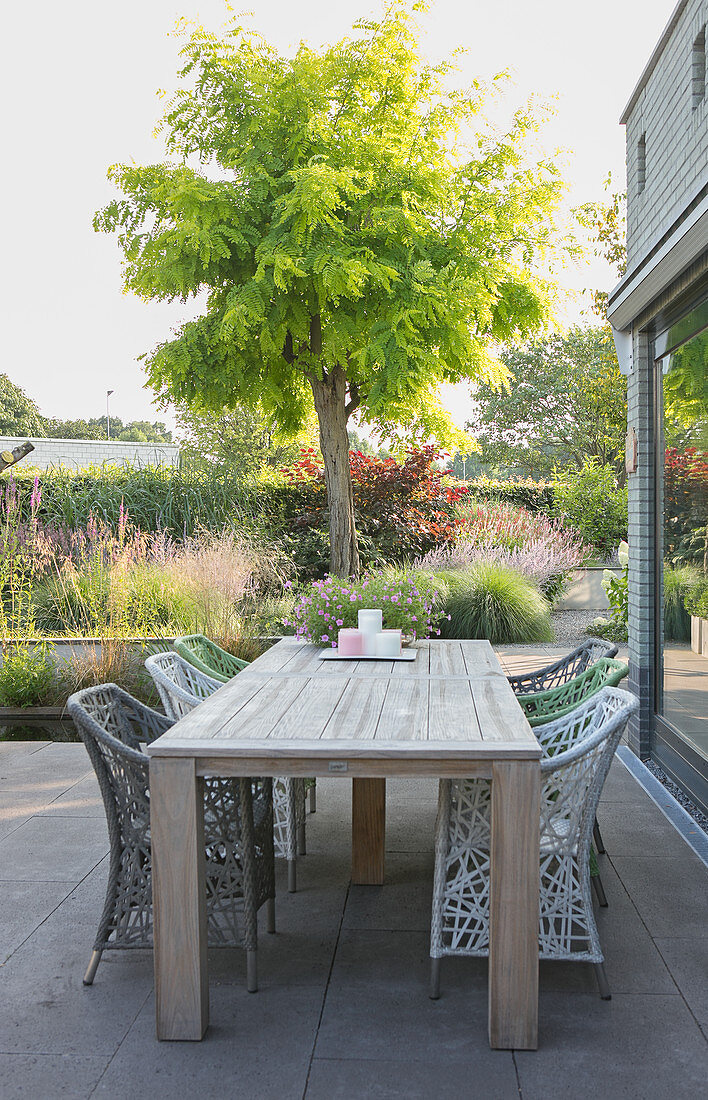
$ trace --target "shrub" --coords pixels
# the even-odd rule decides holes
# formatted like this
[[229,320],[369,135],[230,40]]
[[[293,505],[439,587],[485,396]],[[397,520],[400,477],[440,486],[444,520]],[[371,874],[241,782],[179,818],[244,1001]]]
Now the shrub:
[[685,608],[689,615],[708,619],[708,576],[701,576],[691,584],[685,596]]
[[581,470],[567,468],[556,478],[554,511],[557,517],[577,531],[588,543],[593,544],[602,555],[609,555],[615,547],[627,535],[627,486],[619,488],[613,466],[600,464],[596,459],[587,459]]
[[552,641],[554,637],[550,619],[550,606],[536,586],[512,569],[494,562],[480,561],[466,569],[446,572],[442,576],[450,588],[444,607],[448,618],[442,620],[442,635],[451,638],[485,638],[494,644],[507,643],[526,643]]
[[628,642],[628,631],[627,624],[617,620],[609,619],[602,617],[597,617],[586,629],[587,634],[620,644]]
[[297,635],[321,647],[336,646],[339,628],[356,627],[360,608],[381,608],[383,615],[383,626],[387,629],[400,629],[406,636],[423,638],[440,633],[439,622],[441,615],[438,606],[442,593],[441,587],[430,574],[419,572],[388,571],[367,576],[360,582],[355,583],[332,576],[313,582],[302,594],[295,606],[291,623]]
[[533,515],[525,510],[505,505],[472,504],[462,505],[457,509],[464,524],[455,545],[446,545],[430,552],[416,563],[423,569],[442,570],[467,567],[477,562],[492,561],[510,568],[534,582],[552,603],[559,599],[566,587],[572,571],[580,566],[591,552],[576,532],[545,516]]
[[[696,584],[698,575],[696,570],[690,566],[674,569],[665,563],[664,570],[664,633],[666,640],[686,642],[691,640],[690,615],[685,606],[687,600]],[[708,609],[708,598],[706,602]]]
[[12,646],[6,647],[2,665],[0,665],[0,705],[24,707],[47,705],[53,701],[56,694],[57,676],[56,667],[46,646]]
[[547,482],[536,482],[532,480],[506,481],[480,477],[475,480],[467,483],[471,495],[480,499],[500,502],[523,507],[534,513],[539,512],[552,513],[554,503],[554,484]]

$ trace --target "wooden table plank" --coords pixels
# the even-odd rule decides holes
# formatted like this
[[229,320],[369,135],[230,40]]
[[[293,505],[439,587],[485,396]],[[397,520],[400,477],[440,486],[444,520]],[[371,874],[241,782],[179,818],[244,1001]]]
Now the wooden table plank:
[[374,739],[389,681],[382,679],[350,679],[322,733],[322,740],[368,741]]
[[507,679],[490,676],[470,681],[476,710],[484,742],[499,741],[497,742],[516,741],[528,743],[533,733]]
[[476,707],[469,681],[461,679],[430,681],[429,714],[429,742],[441,741],[445,742],[463,740],[482,742],[482,735]]
[[454,675],[467,676],[467,670],[460,643],[456,641],[451,641],[443,645],[429,648],[430,658],[430,674],[441,676],[450,676]]
[[[236,739],[246,741],[253,739],[258,740],[269,737],[277,724],[291,705],[303,691],[309,680],[295,676],[290,678],[284,677],[274,681],[271,686],[274,690],[269,691],[266,682],[260,691],[243,705],[234,716],[225,722],[218,732],[218,740]],[[193,713],[198,713],[198,706]]]
[[401,679],[391,679],[388,686],[375,735],[380,740],[420,741],[428,739],[428,696],[430,681],[422,679]]
[[305,682],[300,692],[272,729],[269,736],[272,740],[312,738],[320,737],[344,691],[348,681],[341,677],[334,680],[323,678],[311,678]]

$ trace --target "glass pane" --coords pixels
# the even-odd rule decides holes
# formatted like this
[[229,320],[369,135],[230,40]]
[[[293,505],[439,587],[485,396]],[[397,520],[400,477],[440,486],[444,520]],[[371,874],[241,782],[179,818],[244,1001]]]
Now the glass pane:
[[662,360],[664,423],[664,578],[663,717],[708,760],[708,330],[704,330]]

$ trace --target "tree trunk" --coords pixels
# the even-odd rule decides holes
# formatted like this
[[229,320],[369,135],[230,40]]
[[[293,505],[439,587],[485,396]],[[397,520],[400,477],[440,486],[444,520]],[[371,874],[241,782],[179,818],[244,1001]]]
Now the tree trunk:
[[320,447],[323,457],[330,516],[330,573],[342,577],[357,577],[359,573],[359,558],[355,526],[353,494],[349,461],[349,443],[347,431],[346,388],[346,378],[340,366],[332,369],[324,380],[310,380],[319,424]]

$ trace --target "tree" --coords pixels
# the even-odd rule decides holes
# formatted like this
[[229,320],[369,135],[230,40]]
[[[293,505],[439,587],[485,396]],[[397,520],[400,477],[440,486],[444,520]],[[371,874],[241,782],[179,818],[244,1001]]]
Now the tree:
[[[583,227],[591,232],[590,240],[595,254],[603,259],[615,269],[618,279],[625,275],[627,264],[626,241],[626,192],[612,191],[612,176],[609,172],[604,184],[607,195],[607,201],[586,203],[574,211],[576,218]],[[591,291],[592,303],[591,310],[605,322],[607,315],[608,292],[600,289],[595,289]]]
[[304,430],[295,441],[282,438],[273,424],[268,423],[260,410],[239,405],[234,408],[225,408],[217,412],[197,412],[185,406],[177,410],[178,431],[181,457],[193,464],[227,467],[245,479],[253,478],[265,468],[288,466],[299,457],[301,446],[312,442],[317,434],[309,424],[310,431]]
[[488,345],[537,332],[548,314],[549,285],[534,273],[555,239],[552,215],[561,187],[553,162],[527,163],[524,141],[538,123],[530,109],[517,112],[509,133],[496,135],[479,121],[483,90],[449,90],[450,64],[421,64],[412,13],[394,1],[377,21],[355,24],[361,35],[316,52],[302,44],[290,59],[231,21],[220,38],[198,28],[187,37],[179,76],[185,82],[168,107],[161,128],[172,163],[114,167],[108,174],[124,195],[95,216],[97,230],[118,233],[124,256],[124,286],[142,297],[173,300],[207,292],[207,311],[145,357],[148,381],[161,397],[202,411],[245,404],[293,432],[315,405],[328,494],[332,572],[356,575],[358,559],[346,425],[355,411],[386,438],[432,438],[450,444],[457,434],[436,396],[440,382],[502,377],[504,371]]
[[621,485],[625,481],[624,450],[627,411],[625,382],[619,372],[612,337],[608,327],[579,326],[571,329],[567,335],[557,334],[535,342],[524,348],[508,350],[502,357],[509,370],[509,380],[502,389],[482,384],[474,394],[479,412],[468,428],[477,436],[484,462],[525,468],[534,477],[551,476],[555,466],[575,465],[580,470],[588,457],[613,467]]
[[21,388],[13,383],[6,374],[0,374],[0,435],[11,436],[23,435],[27,436],[42,437],[46,435],[43,419],[35,402],[31,400]]
[[[51,419],[44,422],[46,435],[52,438],[91,440],[104,440],[108,438],[108,429],[107,416],[97,418],[69,420]],[[172,434],[162,422],[132,421],[124,424],[120,418],[111,416],[110,421],[111,439],[117,441],[159,443],[172,442]]]

